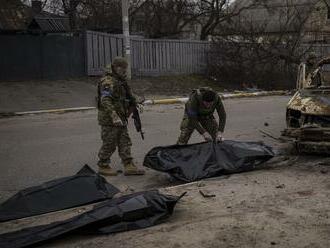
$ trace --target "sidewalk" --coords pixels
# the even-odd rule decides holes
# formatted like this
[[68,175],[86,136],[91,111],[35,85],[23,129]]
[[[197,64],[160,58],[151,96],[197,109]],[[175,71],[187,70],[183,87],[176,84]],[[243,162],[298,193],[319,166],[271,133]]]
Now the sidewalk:
[[[17,82],[0,82],[0,112],[19,112],[43,110],[54,109],[58,109],[95,106],[96,87],[99,77],[85,77],[85,78],[66,80],[23,81]],[[173,76],[171,77],[137,78],[132,80],[130,84],[134,92],[140,96],[145,96],[146,99],[157,99],[178,97],[187,96],[192,89],[204,85],[209,85],[216,90],[220,91],[219,85],[211,82],[200,76]]]
[[0,82],[0,112],[11,112],[28,111],[63,108],[67,108],[87,106],[95,106],[95,101],[96,85],[94,81],[87,79],[76,80],[67,80],[45,81],[10,82]]
[[[96,90],[97,78],[84,78],[75,80],[39,81],[15,82],[0,82],[0,113],[2,117],[16,115],[22,115],[30,113],[37,114],[48,112],[55,113],[73,111],[89,110],[95,108],[96,104],[95,98],[97,89]],[[187,83],[186,87],[183,81],[179,88],[172,85],[172,91],[169,91],[171,87],[165,87],[174,83],[165,81],[158,82],[153,79],[148,80],[143,79],[141,80],[133,80],[131,84],[134,92],[141,96],[144,95],[146,99],[145,105],[162,104],[172,104],[183,103],[187,101],[187,97],[190,91],[197,86]],[[211,86],[220,93],[221,93],[224,99],[246,97],[250,97],[276,95],[284,95],[288,93],[284,91],[258,92],[224,92],[219,88]],[[151,86],[157,83],[158,90]],[[206,82],[200,82],[198,86],[202,85]],[[162,89],[167,88],[167,91]]]

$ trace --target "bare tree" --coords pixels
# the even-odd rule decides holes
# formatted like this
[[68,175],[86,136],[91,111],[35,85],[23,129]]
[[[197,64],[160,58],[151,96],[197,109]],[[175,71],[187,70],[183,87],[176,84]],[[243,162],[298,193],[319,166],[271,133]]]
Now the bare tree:
[[60,13],[66,14],[69,18],[71,30],[75,30],[77,27],[78,9],[79,5],[83,3],[85,1],[83,0],[45,0],[44,2],[44,6],[46,6],[49,11],[58,14],[62,14]]
[[121,3],[120,0],[85,0],[80,11],[80,25],[85,28],[107,32],[120,32],[122,29]]
[[254,0],[249,4],[247,6],[231,8],[231,0],[201,0],[197,1],[183,0],[146,0],[144,1],[134,0],[132,1],[131,16],[133,21],[140,18],[143,22],[147,36],[154,38],[171,37],[175,37],[184,31],[188,26],[199,25],[201,26],[201,30],[200,39],[204,40],[214,33],[218,26],[223,22],[240,13],[240,12],[253,6],[255,3],[264,0]]
[[200,0],[198,4],[198,8],[197,13],[195,18],[197,18],[202,27],[201,30],[200,40],[206,40],[210,36],[215,34],[217,30],[222,23],[230,21],[230,19],[236,16],[239,16],[241,12],[245,10],[250,9],[256,5],[264,2],[264,0],[251,0],[245,5],[236,4],[231,0]]
[[65,14],[69,17],[71,29],[73,30],[82,29],[87,29],[107,31],[111,32],[116,30],[121,29],[121,0],[48,0],[47,7],[51,12],[56,13],[61,13]]
[[61,0],[63,8],[64,13],[69,16],[70,26],[72,30],[74,30],[76,29],[77,17],[77,9],[78,5],[82,3],[83,0]]
[[140,2],[132,7],[130,12],[131,16],[133,22],[138,20],[143,23],[144,28],[144,32],[148,37],[153,38],[174,37],[182,32],[186,25],[190,24],[195,18],[195,2],[187,0],[144,0],[146,1]]
[[[213,45],[213,50],[210,57],[210,75],[222,81],[248,85],[255,84],[265,88],[274,88],[275,86],[290,87],[294,85],[296,70],[296,64],[300,62],[305,55],[310,50],[311,46],[303,46],[306,28],[309,20],[310,6],[293,5],[288,1],[283,1],[281,6],[268,5],[265,1],[262,6],[250,11],[242,12],[240,16],[235,16],[227,25],[223,25],[216,32]],[[268,18],[260,18],[265,14]],[[259,15],[257,19],[255,15]]]
[[[140,23],[146,36],[152,38],[159,38],[170,37],[175,38],[180,36],[185,30],[189,32],[189,28],[197,25],[201,26],[201,31],[200,38],[205,39],[214,33],[222,22],[226,21],[235,15],[238,15],[242,10],[250,7],[250,5],[240,8],[230,8],[230,0],[201,0],[197,1],[185,0],[130,0],[130,22],[133,28],[136,23]],[[121,27],[121,0],[45,0],[47,3],[47,8],[56,13],[63,13],[69,16],[71,28],[74,30],[78,28],[89,28],[98,30],[113,31]],[[259,0],[252,0],[254,2]]]

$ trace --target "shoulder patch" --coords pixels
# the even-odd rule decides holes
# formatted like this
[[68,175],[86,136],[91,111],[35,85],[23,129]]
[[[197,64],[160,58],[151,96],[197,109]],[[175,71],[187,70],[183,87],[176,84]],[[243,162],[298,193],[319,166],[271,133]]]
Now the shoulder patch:
[[101,93],[101,97],[108,97],[112,95],[112,92],[110,88],[106,88],[102,90]]

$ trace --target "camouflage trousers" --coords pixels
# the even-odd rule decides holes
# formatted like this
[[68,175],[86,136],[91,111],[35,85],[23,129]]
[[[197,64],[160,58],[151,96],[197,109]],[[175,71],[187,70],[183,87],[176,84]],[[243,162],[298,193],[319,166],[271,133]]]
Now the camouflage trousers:
[[111,126],[101,126],[101,136],[103,144],[98,154],[99,159],[98,166],[108,166],[110,162],[110,158],[115,151],[118,146],[118,152],[121,159],[124,165],[132,161],[131,149],[132,143],[128,133],[128,130],[126,126],[121,127]]
[[[183,145],[187,144],[191,136],[195,129],[195,127],[191,122],[187,116],[184,116],[184,117],[181,123],[180,128],[181,132],[177,142],[177,144]],[[199,119],[199,122],[201,125],[212,137],[215,141],[218,130],[218,125],[214,117],[210,116],[205,118]]]

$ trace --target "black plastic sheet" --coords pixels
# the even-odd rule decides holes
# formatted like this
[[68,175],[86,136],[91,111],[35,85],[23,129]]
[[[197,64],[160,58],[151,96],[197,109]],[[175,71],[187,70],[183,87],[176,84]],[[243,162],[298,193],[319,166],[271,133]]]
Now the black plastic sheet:
[[0,205],[0,222],[26,217],[62,210],[104,200],[112,197],[120,191],[117,188],[108,183],[104,178],[96,173],[86,164],[76,175],[53,180],[34,187],[28,188],[19,192]]
[[272,158],[274,154],[271,147],[267,146],[260,142],[241,142],[228,140],[220,143],[212,143],[212,142],[187,145],[181,146],[177,145],[164,147],[156,147],[149,151],[145,157],[144,162],[144,166],[163,172],[166,172],[175,178],[186,182],[190,182],[216,176],[220,176],[224,174],[235,173],[253,169],[258,165]]
[[66,220],[45,225],[29,228],[14,232],[0,235],[0,248],[16,248],[29,246],[58,237],[71,232],[86,234],[105,234],[125,231],[149,227],[164,222],[172,214],[175,206],[180,197],[160,194],[157,190],[137,193],[108,200],[95,206],[92,210],[82,214]]

